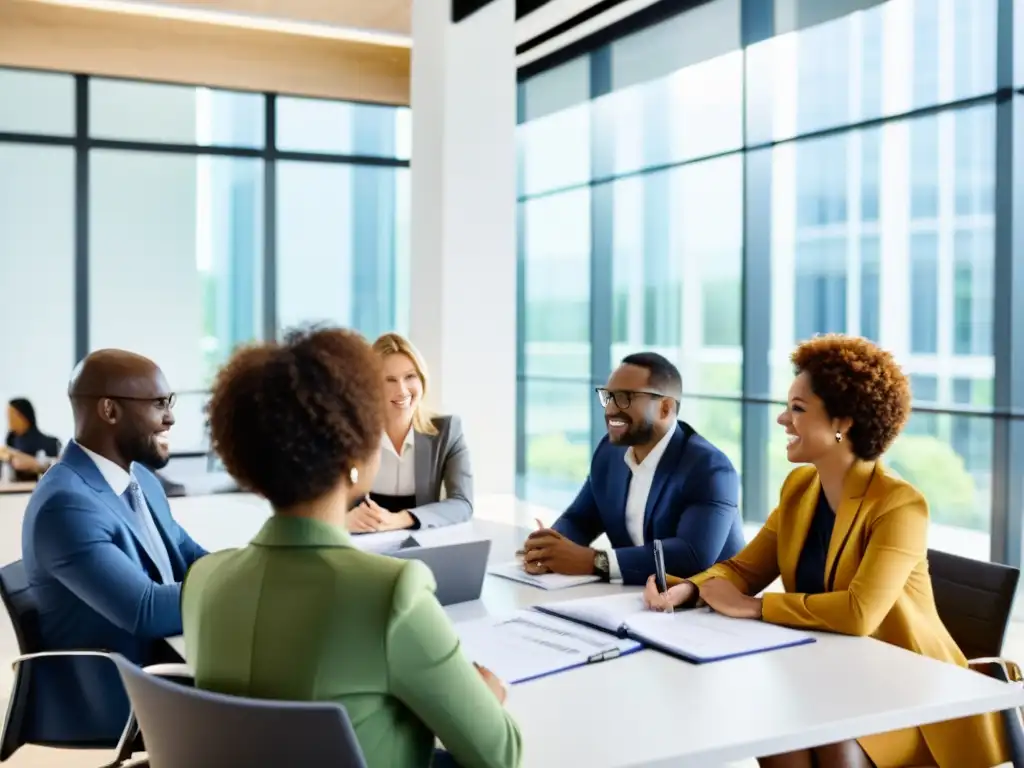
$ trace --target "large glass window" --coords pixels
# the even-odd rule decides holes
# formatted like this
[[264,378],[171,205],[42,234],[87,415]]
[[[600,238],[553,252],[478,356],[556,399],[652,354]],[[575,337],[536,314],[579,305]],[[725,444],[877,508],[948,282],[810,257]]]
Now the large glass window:
[[277,101],[277,144],[280,149],[289,151],[409,159],[411,146],[411,123],[409,109],[379,105],[350,103],[291,97],[280,97]]
[[[72,366],[93,348],[119,347],[152,357],[162,366],[179,397],[174,453],[207,449],[204,410],[212,375],[238,344],[274,335],[287,327],[323,321],[348,325],[371,337],[389,329],[408,330],[410,113],[406,108],[316,100],[55,73],[0,69],[0,285],[8,289],[0,314],[9,329],[7,365],[0,368],[0,397],[26,396],[35,402],[43,426],[65,441],[72,435],[65,386]],[[276,129],[277,141],[267,146],[269,120]]]
[[[204,392],[215,371],[237,344],[259,337],[262,308],[257,304],[260,295],[262,216],[262,164],[261,160],[97,150],[91,155],[90,200],[89,341],[93,348],[123,348],[157,360],[177,392]],[[197,450],[204,444],[201,411],[186,414],[183,399],[174,438],[182,449]]]
[[0,142],[0,288],[0,324],[4,329],[3,362],[0,366],[0,404],[14,397],[26,397],[33,401],[42,430],[68,437],[72,427],[65,389],[74,353],[75,331],[74,263],[74,153],[69,147],[29,146]]
[[524,205],[525,301],[525,368],[523,372],[527,377],[590,380],[590,294],[589,271],[590,241],[589,190],[583,189],[530,201]]
[[[912,380],[914,415],[884,459],[925,494],[932,512],[932,546],[987,558],[994,489],[1014,482],[993,472],[1009,463],[998,427],[1024,420],[1005,411],[1006,386],[996,387],[997,368],[1019,390],[1024,384],[1001,343],[999,288],[1012,242],[1005,219],[1017,208],[996,194],[1020,194],[1008,142],[996,142],[1011,104],[996,82],[998,0],[910,0],[777,3],[771,24],[756,0],[712,0],[521,82],[519,205],[525,222],[522,304],[521,432],[526,440],[520,486],[534,502],[561,504],[548,482],[536,482],[556,461],[536,458],[537,425],[575,412],[576,442],[559,443],[577,471],[561,475],[566,486],[578,481],[601,430],[594,407],[577,402],[624,354],[641,349],[659,350],[680,366],[685,384],[681,416],[727,453],[743,474],[743,513],[749,521],[764,520],[788,471],[783,430],[775,424],[793,377],[789,355],[798,342],[826,332],[867,336],[892,352]],[[544,375],[566,383],[542,389]]]
[[[262,95],[174,85],[162,85],[135,81],[94,79],[89,81],[89,133],[94,138],[204,146],[223,146],[261,148],[264,144],[264,100]],[[126,114],[126,105],[131,105],[131,112]]]
[[23,70],[0,69],[0,132],[68,136],[75,132],[75,81],[71,75]]
[[277,287],[278,292],[277,313],[280,330],[319,320],[358,328],[370,338],[398,327],[398,307],[407,303],[408,293],[400,290],[399,272],[408,272],[407,239],[399,237],[398,212],[400,208],[399,181],[409,174],[406,169],[300,162],[282,162],[278,164]]

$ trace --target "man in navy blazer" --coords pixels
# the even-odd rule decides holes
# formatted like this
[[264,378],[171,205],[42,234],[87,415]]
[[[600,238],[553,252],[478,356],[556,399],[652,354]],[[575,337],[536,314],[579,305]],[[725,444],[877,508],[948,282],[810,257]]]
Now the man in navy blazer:
[[[76,422],[76,439],[68,445],[61,459],[43,475],[28,504],[22,532],[23,560],[31,593],[39,609],[38,621],[43,650],[104,650],[117,652],[141,665],[173,660],[163,638],[181,634],[180,590],[185,571],[206,552],[174,521],[159,479],[143,465],[159,469],[169,462],[167,432],[174,423],[174,398],[160,369],[148,359],[118,350],[103,350],[89,355],[75,370],[68,390]],[[116,743],[130,714],[127,697],[113,663],[99,657],[37,661],[33,669],[29,740],[47,742]]]
[[[738,507],[739,479],[728,457],[677,417],[683,382],[677,368],[661,355],[648,352],[627,356],[605,386],[597,391],[604,409],[608,432],[595,451],[589,475],[576,499],[551,527],[531,533],[524,546],[524,567],[529,573],[596,574],[609,581],[640,585],[654,572],[653,540],[662,540],[667,573],[686,578],[736,554],[745,544]],[[606,533],[613,549],[605,551],[588,546],[602,534]]]

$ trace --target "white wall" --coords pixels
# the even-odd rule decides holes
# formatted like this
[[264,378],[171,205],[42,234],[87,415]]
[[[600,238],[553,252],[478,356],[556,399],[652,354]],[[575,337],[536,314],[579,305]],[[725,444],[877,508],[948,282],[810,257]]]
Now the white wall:
[[516,117],[515,21],[513,0],[497,0],[456,25],[450,23],[450,9],[446,3],[413,3],[412,107],[414,116],[411,191],[411,241],[412,245],[410,335],[426,358],[433,377],[433,404],[442,411],[461,415],[472,455],[477,494],[511,492],[514,487],[515,451],[516,227],[515,223]]

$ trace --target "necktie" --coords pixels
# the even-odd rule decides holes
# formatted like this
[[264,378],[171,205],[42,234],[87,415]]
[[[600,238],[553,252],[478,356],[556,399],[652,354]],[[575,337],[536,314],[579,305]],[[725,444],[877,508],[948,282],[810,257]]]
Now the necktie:
[[143,537],[143,545],[154,561],[160,573],[162,583],[174,583],[173,571],[167,551],[138,482],[132,477],[126,493],[128,504],[136,516],[136,521]]

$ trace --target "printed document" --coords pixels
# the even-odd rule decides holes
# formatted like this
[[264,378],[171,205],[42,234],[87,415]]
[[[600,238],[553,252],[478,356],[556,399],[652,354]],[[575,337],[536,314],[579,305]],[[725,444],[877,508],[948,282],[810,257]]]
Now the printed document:
[[587,664],[608,660],[639,649],[641,644],[632,640],[618,638],[578,624],[531,610],[520,610],[514,614],[460,622],[455,625],[464,652],[468,659],[488,668],[500,678],[511,683],[518,683]]

